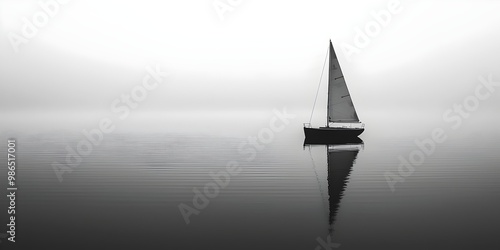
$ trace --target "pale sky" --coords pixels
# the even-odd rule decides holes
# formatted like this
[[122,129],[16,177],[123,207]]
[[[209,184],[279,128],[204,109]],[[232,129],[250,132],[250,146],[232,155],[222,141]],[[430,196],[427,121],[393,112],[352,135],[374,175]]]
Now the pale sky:
[[[23,17],[33,23],[33,17],[47,15],[39,1],[15,0],[0,0],[0,114],[34,114],[65,113],[109,113],[112,102],[141,82],[147,73],[145,67],[158,65],[170,75],[140,105],[136,112],[183,113],[208,113],[266,111],[287,106],[290,110],[303,111],[308,119],[318,84],[329,39],[333,41],[360,119],[374,119],[378,116],[406,118],[436,113],[435,117],[473,93],[479,82],[478,77],[491,75],[500,82],[500,1],[403,1],[399,1],[267,0],[216,1],[210,0],[175,1],[73,0],[51,9],[54,13],[27,43],[12,45],[12,33],[23,36]],[[481,103],[481,112],[495,112],[500,104],[499,92]],[[360,29],[364,35],[371,24],[374,34],[365,39],[363,48],[356,47]],[[358,52],[349,56],[342,48],[355,46]],[[391,13],[382,25],[377,17],[381,13]],[[327,95],[325,81],[319,97]],[[219,3],[223,13],[218,13],[213,3]],[[318,104],[319,113],[324,106],[321,97]]]

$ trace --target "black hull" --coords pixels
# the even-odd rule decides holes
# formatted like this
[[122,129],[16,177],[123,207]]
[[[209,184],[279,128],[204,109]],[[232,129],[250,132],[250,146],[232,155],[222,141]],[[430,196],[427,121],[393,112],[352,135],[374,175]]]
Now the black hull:
[[304,127],[305,139],[305,144],[321,144],[344,143],[359,143],[363,141],[358,137],[364,130],[364,128],[332,128],[326,127],[314,128],[310,128]]

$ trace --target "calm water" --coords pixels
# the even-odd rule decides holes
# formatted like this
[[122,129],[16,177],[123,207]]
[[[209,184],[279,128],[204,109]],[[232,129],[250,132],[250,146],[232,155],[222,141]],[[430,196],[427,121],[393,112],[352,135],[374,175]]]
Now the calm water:
[[[108,135],[71,173],[65,172],[62,182],[58,181],[51,163],[65,161],[67,144],[73,147],[83,138],[81,134],[67,131],[3,134],[2,139],[12,136],[17,139],[18,173],[16,243],[12,244],[3,238],[0,247],[4,249],[103,249],[110,246],[130,249],[323,249],[320,242],[334,242],[339,249],[500,249],[498,230],[500,223],[500,158],[499,133],[480,136],[451,136],[430,155],[425,157],[425,161],[391,191],[385,177],[387,170],[397,174],[400,156],[407,158],[417,148],[413,142],[417,137],[413,135],[390,137],[390,130],[376,136],[368,131],[361,137],[364,142],[360,150],[333,151],[324,145],[304,146],[301,125],[293,123],[283,132],[275,135],[273,140],[249,159],[250,154],[241,154],[238,150],[241,143],[247,141],[247,136],[226,137],[204,133],[179,134],[173,133],[116,133]],[[208,198],[208,205],[190,217],[188,226],[178,208],[181,203],[193,207],[194,187],[200,190],[214,182],[209,173],[223,171],[231,160],[237,162],[242,170],[213,198]],[[7,201],[1,198],[1,223],[7,224]],[[2,169],[0,178],[5,184],[7,171]],[[261,127],[255,127],[251,135],[256,135]],[[0,192],[4,198],[7,193],[4,187]],[[2,152],[7,150],[2,142]],[[2,163],[7,161],[2,153]]]

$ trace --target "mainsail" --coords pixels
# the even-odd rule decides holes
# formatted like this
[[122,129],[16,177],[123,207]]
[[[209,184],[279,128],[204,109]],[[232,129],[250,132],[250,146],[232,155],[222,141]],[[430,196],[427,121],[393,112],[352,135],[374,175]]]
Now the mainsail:
[[332,44],[330,40],[330,50],[329,57],[330,55],[329,66],[329,75],[328,98],[328,122],[351,123],[358,123],[359,121],[358,117],[351,98],[342,73],[339,62],[336,55]]

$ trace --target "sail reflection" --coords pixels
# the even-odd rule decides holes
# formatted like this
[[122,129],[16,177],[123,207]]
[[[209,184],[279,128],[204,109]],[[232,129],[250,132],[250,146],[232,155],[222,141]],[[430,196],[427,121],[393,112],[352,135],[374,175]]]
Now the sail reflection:
[[[359,152],[364,148],[364,144],[362,140],[358,138],[355,140],[347,142],[345,141],[322,145],[326,148],[327,160],[327,170],[328,192],[328,198],[329,214],[328,219],[330,231],[332,233],[333,228],[344,192],[347,186],[348,180],[354,164]],[[309,146],[314,145],[305,143],[304,146]]]
[[351,144],[339,144],[327,145],[328,181],[329,209],[329,224],[333,226],[340,204],[341,199],[346,188],[348,179],[355,161],[359,152],[363,147],[363,143]]

